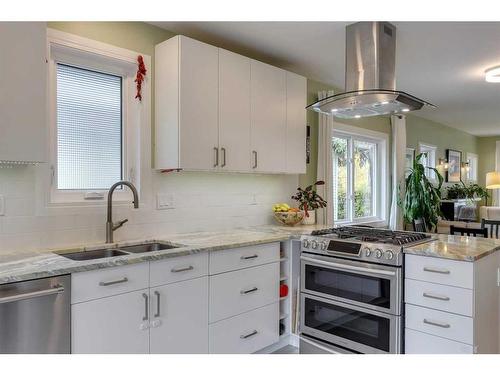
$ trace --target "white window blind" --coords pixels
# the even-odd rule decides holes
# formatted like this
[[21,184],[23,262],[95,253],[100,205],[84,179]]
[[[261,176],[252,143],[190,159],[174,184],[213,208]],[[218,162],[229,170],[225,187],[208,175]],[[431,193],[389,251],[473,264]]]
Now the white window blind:
[[57,63],[57,188],[67,190],[94,190],[107,189],[114,183],[122,179],[122,77],[105,73],[89,70]]

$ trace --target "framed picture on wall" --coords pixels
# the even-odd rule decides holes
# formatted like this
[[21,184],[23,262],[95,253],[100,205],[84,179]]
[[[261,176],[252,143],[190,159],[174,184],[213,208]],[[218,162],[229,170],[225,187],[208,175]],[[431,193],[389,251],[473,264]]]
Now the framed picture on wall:
[[455,150],[447,149],[446,153],[446,157],[448,162],[448,169],[446,173],[446,182],[452,182],[456,183],[461,181],[461,172],[462,152]]
[[415,149],[413,148],[406,148],[405,165],[405,178],[409,175],[411,167],[412,169],[415,157]]

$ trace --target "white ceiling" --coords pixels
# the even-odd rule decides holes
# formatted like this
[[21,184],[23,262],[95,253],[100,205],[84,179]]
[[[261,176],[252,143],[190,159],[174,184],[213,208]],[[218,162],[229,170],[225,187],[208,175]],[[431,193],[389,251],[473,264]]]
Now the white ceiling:
[[[475,135],[500,135],[500,84],[486,83],[483,74],[485,69],[500,64],[500,22],[394,22],[397,28],[396,75],[398,89],[407,92],[437,105],[438,109],[426,109],[414,114],[460,129]],[[349,22],[154,22],[157,26],[244,54],[251,55],[261,60],[338,87],[344,88],[344,69],[345,27]]]

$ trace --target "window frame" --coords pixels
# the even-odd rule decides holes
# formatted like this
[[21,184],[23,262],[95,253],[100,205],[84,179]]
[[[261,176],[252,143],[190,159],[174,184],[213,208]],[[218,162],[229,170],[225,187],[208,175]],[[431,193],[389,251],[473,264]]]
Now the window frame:
[[[108,189],[97,190],[93,189],[69,190],[57,189],[57,74],[57,64],[59,63],[95,71],[116,75],[122,77],[122,178],[133,182],[139,192],[141,188],[140,159],[140,146],[141,128],[144,118],[140,107],[145,105],[144,100],[140,104],[135,98],[135,75],[137,67],[137,53],[51,29],[47,29],[48,57],[49,117],[49,151],[48,206],[59,206],[70,205],[75,206],[100,205],[105,203]],[[118,202],[130,201],[130,192],[125,189],[116,189],[114,199]],[[144,81],[143,90],[146,90],[146,86]]]
[[[358,224],[387,225],[388,217],[389,188],[389,155],[388,144],[389,138],[388,134],[334,122],[331,137],[343,138],[352,140],[348,144],[350,151],[350,155],[353,155],[354,145],[355,140],[368,142],[376,144],[376,161],[373,172],[372,187],[374,192],[372,206],[374,211],[374,215],[368,217],[358,218],[354,218],[354,196],[355,176],[353,169],[353,160],[349,157],[347,176],[349,180],[348,187],[348,195],[351,195],[345,200],[349,202],[347,205],[347,218],[344,220],[335,220],[334,205],[332,201],[332,220],[334,224],[346,225],[349,224]],[[330,146],[330,157],[332,161],[329,182],[332,186],[329,190],[333,196],[334,189],[333,189],[333,150]]]
[[[478,154],[469,152],[467,152],[466,155],[466,160],[469,164],[469,169],[468,173],[466,170],[466,177],[468,182],[477,183],[478,181]],[[471,164],[471,160],[475,160],[475,162]]]
[[[427,155],[426,160],[430,158],[430,164],[424,165],[424,167],[429,167],[436,168],[437,164],[436,160],[437,154],[437,146],[431,144],[420,142],[419,145],[419,153],[426,153]],[[431,183],[437,183],[438,181],[435,171],[425,168],[424,172]],[[431,155],[431,157],[428,156]]]

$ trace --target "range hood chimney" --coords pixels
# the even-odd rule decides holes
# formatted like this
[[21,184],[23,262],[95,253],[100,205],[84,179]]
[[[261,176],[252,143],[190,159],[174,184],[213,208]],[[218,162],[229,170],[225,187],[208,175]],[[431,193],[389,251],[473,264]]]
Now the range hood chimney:
[[396,90],[395,69],[396,27],[388,22],[359,22],[346,26],[346,40],[345,63],[346,67],[345,80],[345,92],[322,99],[308,106],[307,108],[326,114],[345,119],[357,118],[399,113],[404,113],[420,109],[425,105],[434,107],[433,105],[412,95]]

